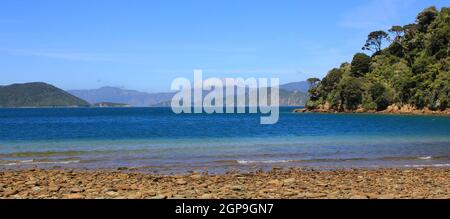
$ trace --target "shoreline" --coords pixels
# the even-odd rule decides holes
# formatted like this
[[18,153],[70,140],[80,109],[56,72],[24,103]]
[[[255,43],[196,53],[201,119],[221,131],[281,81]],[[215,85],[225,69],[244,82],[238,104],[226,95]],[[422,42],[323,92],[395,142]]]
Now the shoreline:
[[388,199],[395,198],[406,199],[427,198],[450,199],[450,167],[416,168],[410,168],[345,169],[327,170],[321,170],[301,168],[281,169],[275,168],[270,171],[260,171],[247,173],[237,172],[229,172],[222,174],[212,174],[196,172],[176,175],[168,175],[145,173],[128,170],[94,170],[72,169],[37,169],[15,170],[0,170],[0,198],[15,199],[55,199],[83,199],[87,198],[114,199],[162,199],[169,198],[182,199],[186,198],[193,199],[268,199],[272,198],[293,199],[346,199],[350,198],[359,199]]
[[434,116],[450,116],[450,111],[449,109],[442,111],[431,111],[421,110],[408,112],[402,111],[364,111],[360,110],[348,111],[339,111],[331,110],[315,109],[311,110],[306,108],[297,108],[292,111],[292,113],[315,113],[336,114],[359,114],[380,115],[413,115]]

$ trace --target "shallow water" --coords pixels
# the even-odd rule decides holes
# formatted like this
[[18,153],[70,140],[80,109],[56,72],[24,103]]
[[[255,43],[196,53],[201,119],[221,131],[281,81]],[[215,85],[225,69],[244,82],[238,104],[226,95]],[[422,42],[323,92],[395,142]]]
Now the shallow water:
[[279,123],[272,125],[259,125],[260,114],[173,114],[170,108],[59,108],[37,109],[0,109],[0,167],[13,168],[35,166],[45,167],[60,166],[64,167],[105,168],[130,167],[153,171],[180,172],[196,170],[222,171],[232,169],[244,169],[269,168],[274,166],[331,168],[364,167],[450,166],[450,117],[442,116],[386,115],[354,114],[295,114],[290,107],[281,108]]

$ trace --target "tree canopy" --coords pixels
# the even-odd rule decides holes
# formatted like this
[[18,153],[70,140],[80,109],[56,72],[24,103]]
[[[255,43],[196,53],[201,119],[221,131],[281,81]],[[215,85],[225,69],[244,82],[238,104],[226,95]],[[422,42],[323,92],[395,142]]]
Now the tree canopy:
[[371,32],[368,37],[363,47],[363,51],[371,51],[371,56],[361,53],[356,53],[350,63],[343,63],[340,67],[330,70],[326,76],[309,91],[310,99],[307,104],[308,108],[313,109],[328,106],[333,110],[339,111],[360,109],[369,110],[385,110],[390,104],[403,105],[408,104],[419,109],[424,108],[435,110],[442,110],[450,108],[450,60],[449,56],[450,50],[450,8],[446,7],[438,10],[434,7],[428,7],[418,14],[415,23],[404,25],[394,25],[386,32],[382,30]]
[[355,77],[359,77],[363,76],[368,72],[369,72],[370,67],[371,57],[363,53],[359,53],[355,54],[351,63],[351,75]]
[[379,53],[382,49],[382,47],[383,43],[387,40],[389,35],[384,31],[380,30],[379,31],[375,31],[370,33],[362,49],[371,51],[375,54]]
[[309,85],[310,89],[311,88],[315,87],[318,83],[319,81],[320,83],[320,79],[315,77],[311,77],[313,78],[308,78],[307,81]]

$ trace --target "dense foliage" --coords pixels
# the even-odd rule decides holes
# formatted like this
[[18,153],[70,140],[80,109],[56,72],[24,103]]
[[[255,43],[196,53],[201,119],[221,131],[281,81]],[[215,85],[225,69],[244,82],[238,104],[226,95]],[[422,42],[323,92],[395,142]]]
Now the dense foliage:
[[51,107],[84,106],[89,106],[89,103],[66,92],[49,84],[37,82],[35,83],[15,84],[7,86],[0,86],[0,107]]
[[351,64],[345,63],[338,68],[332,69],[321,82],[309,90],[310,99],[307,104],[308,109],[327,108],[338,111],[351,111],[358,108],[366,110],[384,110],[390,105],[395,104],[400,106],[408,104],[418,109],[427,108],[434,110],[443,110],[450,107],[450,74],[449,70],[450,66],[450,8],[444,7],[439,11],[434,6],[426,9],[419,14],[415,23],[402,26],[394,26],[386,32],[381,30],[370,33],[364,46],[363,50],[372,52],[371,56],[358,52],[353,58]]

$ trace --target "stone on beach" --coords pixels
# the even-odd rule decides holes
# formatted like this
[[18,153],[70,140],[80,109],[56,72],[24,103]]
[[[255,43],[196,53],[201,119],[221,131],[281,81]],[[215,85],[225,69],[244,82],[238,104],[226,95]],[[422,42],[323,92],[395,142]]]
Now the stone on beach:
[[268,198],[311,199],[362,199],[429,198],[450,199],[450,168],[370,169],[318,170],[292,168],[288,170],[275,169],[268,172],[259,171],[248,173],[203,174],[195,173],[180,175],[159,175],[125,170],[128,172],[100,170],[95,171],[47,169],[21,170],[0,170],[0,198],[20,199],[25,198],[104,199],[142,199],[146,198],[151,199],[193,199],[239,198],[260,199]]

